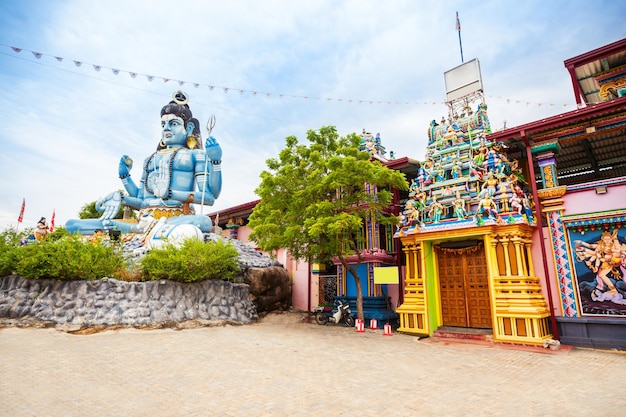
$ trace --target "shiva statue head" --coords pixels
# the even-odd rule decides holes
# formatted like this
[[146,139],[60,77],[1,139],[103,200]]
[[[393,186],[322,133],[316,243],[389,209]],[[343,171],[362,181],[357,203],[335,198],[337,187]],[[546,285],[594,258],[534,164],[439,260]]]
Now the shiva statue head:
[[175,92],[170,102],[161,109],[161,120],[162,136],[158,146],[157,150],[168,148],[185,147],[192,149],[200,147],[201,142],[199,132],[199,123],[193,116],[188,104],[188,97],[184,92],[180,91]]

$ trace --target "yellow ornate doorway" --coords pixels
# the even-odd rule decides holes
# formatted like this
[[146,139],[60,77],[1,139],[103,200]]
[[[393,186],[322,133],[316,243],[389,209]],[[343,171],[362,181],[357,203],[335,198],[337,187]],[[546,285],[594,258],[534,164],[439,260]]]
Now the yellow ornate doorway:
[[440,296],[443,326],[482,328],[492,328],[492,322],[489,289],[489,277],[488,266],[483,245],[479,244],[460,248],[447,248],[436,245],[438,263]]

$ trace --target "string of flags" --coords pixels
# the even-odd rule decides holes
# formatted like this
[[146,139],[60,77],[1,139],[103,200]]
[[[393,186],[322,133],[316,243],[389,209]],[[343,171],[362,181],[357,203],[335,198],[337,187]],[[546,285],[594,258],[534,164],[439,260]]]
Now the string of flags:
[[[156,79],[166,83],[171,82],[176,83],[180,86],[187,85],[191,85],[195,88],[208,87],[210,91],[220,90],[225,93],[234,92],[241,94],[248,94],[254,96],[258,96],[312,100],[332,101],[362,104],[378,104],[435,105],[445,105],[446,103],[442,101],[375,100],[371,99],[355,99],[327,98],[258,91],[225,86],[219,86],[188,81],[130,71],[63,57],[43,53],[0,43],[0,46],[9,47],[14,53],[29,52],[36,58],[49,57],[54,58],[57,62],[69,61],[73,62],[76,67],[90,66],[97,72],[104,70],[109,70],[115,75],[122,73],[128,74],[131,78],[144,77],[150,82]],[[523,100],[519,100],[498,96],[493,96],[487,95],[488,98],[493,98],[506,101],[507,104],[525,104],[526,106],[569,107],[575,107],[575,104],[561,104],[534,102]]]

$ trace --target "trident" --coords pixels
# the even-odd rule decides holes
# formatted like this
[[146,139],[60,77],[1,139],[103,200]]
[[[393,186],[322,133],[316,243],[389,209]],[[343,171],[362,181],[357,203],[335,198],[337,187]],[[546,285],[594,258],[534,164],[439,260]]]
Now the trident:
[[[205,193],[206,189],[206,185],[208,180],[207,175],[208,177],[208,157],[206,153],[206,148],[205,150],[205,162],[204,181],[202,193],[201,204],[201,215],[203,214]],[[216,120],[215,115],[211,115],[207,122],[206,127],[208,135],[208,139],[210,139],[212,131],[215,126]]]

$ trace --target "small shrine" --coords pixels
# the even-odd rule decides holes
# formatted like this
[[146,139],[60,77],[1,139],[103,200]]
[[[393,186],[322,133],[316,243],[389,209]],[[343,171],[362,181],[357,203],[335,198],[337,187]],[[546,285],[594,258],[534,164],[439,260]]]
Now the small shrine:
[[411,179],[407,199],[401,200],[400,225],[393,235],[401,240],[405,268],[403,301],[396,311],[400,317],[400,331],[428,336],[440,328],[491,329],[494,341],[539,344],[551,337],[549,326],[550,312],[542,294],[539,278],[535,276],[531,252],[532,234],[536,227],[530,184],[524,173],[529,171],[519,161],[509,159],[506,144],[490,141],[491,128],[482,89],[478,62],[469,62],[446,75],[449,116],[430,123],[425,158],[419,162],[416,177]]

